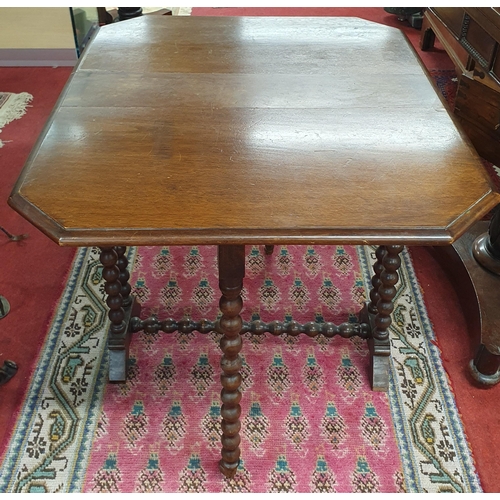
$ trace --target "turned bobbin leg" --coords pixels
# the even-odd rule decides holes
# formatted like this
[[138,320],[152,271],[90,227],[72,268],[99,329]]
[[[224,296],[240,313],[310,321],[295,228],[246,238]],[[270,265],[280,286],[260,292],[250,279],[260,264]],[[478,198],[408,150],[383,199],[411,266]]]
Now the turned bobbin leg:
[[403,249],[402,245],[379,246],[376,253],[377,261],[374,265],[375,274],[372,280],[373,289],[370,295],[371,301],[368,307],[370,313],[374,314],[372,336],[369,342],[372,364],[372,390],[377,391],[388,391],[390,349],[389,328],[392,322],[391,314],[394,308],[393,300],[396,294],[395,286],[398,281],[399,277],[397,272],[401,264],[400,253]]
[[377,259],[373,266],[374,274],[371,281],[372,287],[370,291],[370,302],[368,306],[368,311],[372,314],[377,314],[377,304],[380,298],[378,291],[381,284],[380,276],[384,268],[382,262],[387,253],[387,248],[384,246],[379,246],[376,251],[375,255]]
[[116,265],[119,269],[120,273],[118,279],[121,284],[121,289],[120,293],[123,301],[121,305],[125,308],[130,306],[132,302],[131,287],[129,282],[130,274],[128,270],[128,260],[126,256],[126,246],[115,246],[114,249],[117,255],[117,260]]
[[239,355],[242,344],[240,333],[242,326],[242,320],[240,314],[242,307],[242,299],[240,294],[242,289],[245,267],[245,247],[241,245],[220,245],[218,253],[219,271],[219,284],[222,295],[220,302],[220,307],[222,314],[220,321],[220,328],[223,334],[220,344],[223,354],[221,360],[222,373],[221,378],[222,388],[221,395],[222,405],[221,409],[222,423],[222,458],[219,463],[219,469],[227,477],[233,477],[238,467],[240,455],[240,438],[239,433],[241,426],[240,420],[241,408],[239,404],[241,397],[240,387],[241,383],[241,377],[240,373],[242,361]]
[[[136,312],[137,308],[132,306],[132,299],[130,295],[130,286],[128,282],[127,259],[125,255],[125,247],[101,247],[100,261],[103,265],[103,277],[105,281],[105,289],[108,296],[106,302],[109,308],[108,316],[111,322],[108,334],[109,364],[109,382],[124,382],[126,379],[128,354],[130,337],[129,332],[129,325],[132,309]],[[126,312],[123,306],[127,307]]]

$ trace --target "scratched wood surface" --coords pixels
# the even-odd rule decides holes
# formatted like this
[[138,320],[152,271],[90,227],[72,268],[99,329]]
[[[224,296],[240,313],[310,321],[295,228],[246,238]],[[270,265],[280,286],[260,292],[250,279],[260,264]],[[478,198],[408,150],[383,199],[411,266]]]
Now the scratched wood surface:
[[400,243],[405,244],[448,244],[500,201],[474,149],[448,114],[404,35],[399,30],[353,18],[258,18],[146,16],[102,28],[81,59],[31,155],[8,203],[61,245],[248,244]]

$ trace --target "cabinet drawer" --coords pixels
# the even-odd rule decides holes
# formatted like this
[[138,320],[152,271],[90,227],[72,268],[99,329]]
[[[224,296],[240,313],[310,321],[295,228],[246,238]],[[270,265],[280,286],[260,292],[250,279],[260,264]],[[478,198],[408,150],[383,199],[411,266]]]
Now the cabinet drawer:
[[463,8],[450,7],[452,8],[438,7],[434,7],[430,9],[441,21],[447,28],[450,31],[454,34],[457,39],[459,39],[461,34],[464,14]]
[[495,164],[500,166],[500,93],[495,91],[484,85],[463,75],[459,79],[459,85],[455,103],[454,113],[460,120],[466,133],[469,137],[477,151],[482,157]]

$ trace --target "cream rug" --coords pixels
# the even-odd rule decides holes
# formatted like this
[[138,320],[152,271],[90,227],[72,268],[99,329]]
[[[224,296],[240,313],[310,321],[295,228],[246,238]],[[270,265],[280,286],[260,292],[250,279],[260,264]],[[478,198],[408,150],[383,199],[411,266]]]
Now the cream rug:
[[[20,118],[24,115],[29,104],[34,97],[30,94],[25,92],[18,94],[0,92],[0,134],[4,126],[15,120]],[[5,144],[0,140],[0,149]]]

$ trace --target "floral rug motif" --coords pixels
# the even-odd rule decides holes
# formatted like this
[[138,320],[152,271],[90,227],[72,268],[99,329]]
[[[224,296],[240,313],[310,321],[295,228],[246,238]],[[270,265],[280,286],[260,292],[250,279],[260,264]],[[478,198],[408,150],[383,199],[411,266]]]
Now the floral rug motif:
[[[80,249],[58,308],[0,472],[0,492],[294,492],[480,492],[481,487],[430,325],[408,253],[404,252],[391,336],[392,361],[389,394],[371,392],[369,384],[369,356],[366,341],[354,338],[243,336],[241,463],[234,479],[225,479],[217,469],[220,455],[219,334],[133,334],[127,383],[106,384],[108,364],[105,337],[108,325],[98,250]],[[374,247],[328,246],[277,246],[270,257],[261,246],[247,247],[243,319],[352,322],[367,294],[374,255]],[[133,291],[143,305],[142,318],[154,312],[161,318],[186,316],[215,320],[218,314],[218,286],[216,246],[198,247],[141,247],[128,250]]]

